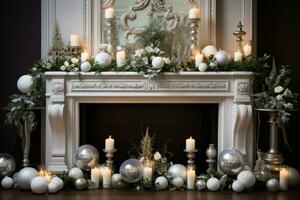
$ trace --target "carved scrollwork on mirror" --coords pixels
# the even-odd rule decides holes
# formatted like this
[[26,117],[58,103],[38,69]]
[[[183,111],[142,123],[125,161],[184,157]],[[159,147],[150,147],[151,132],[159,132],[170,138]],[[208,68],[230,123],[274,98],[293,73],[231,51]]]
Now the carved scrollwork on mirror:
[[108,0],[104,2],[101,6],[102,9],[106,9],[112,7],[113,7],[113,6],[115,2],[115,0]]

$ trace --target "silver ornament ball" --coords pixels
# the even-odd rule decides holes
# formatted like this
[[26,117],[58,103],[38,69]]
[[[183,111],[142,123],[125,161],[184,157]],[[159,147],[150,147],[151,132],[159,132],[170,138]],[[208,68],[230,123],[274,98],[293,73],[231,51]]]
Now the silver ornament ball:
[[204,190],[206,188],[206,184],[205,180],[200,180],[202,179],[196,181],[196,187],[198,191]]
[[90,169],[95,167],[97,164],[99,160],[99,153],[98,151],[94,146],[90,145],[82,145],[76,150],[75,155],[75,166],[83,170],[90,170]]
[[138,159],[128,159],[123,162],[120,167],[119,172],[121,174],[122,178],[125,182],[132,183],[138,182],[142,177],[143,175],[143,167],[141,163]]
[[182,178],[181,177],[177,177],[172,180],[172,184],[178,189],[180,189],[184,184],[184,182]]
[[9,154],[5,153],[1,153],[0,156],[0,178],[5,176],[9,176],[15,171],[16,163],[14,157]]
[[14,182],[12,178],[10,177],[6,177],[2,179],[1,184],[1,185],[4,189],[8,189],[12,188]]
[[168,186],[168,182],[167,178],[163,176],[160,176],[156,178],[155,181],[155,185],[157,189],[162,190],[166,189]]
[[230,175],[236,175],[243,170],[244,166],[245,166],[245,162],[243,154],[239,151],[234,149],[230,150],[225,150],[220,153],[218,161],[220,170],[224,173]]
[[181,164],[175,164],[171,166],[168,170],[168,176],[172,177],[170,178],[174,178],[178,177],[182,178],[184,182],[186,182],[187,176],[187,170],[185,166]]
[[268,190],[268,191],[273,192],[275,192],[279,190],[280,186],[279,187],[279,182],[278,180],[273,178],[274,179],[269,179],[266,184],[266,186]]
[[87,185],[87,181],[83,178],[79,178],[75,180],[74,185],[77,190],[84,190],[82,189],[86,188]]
[[122,178],[121,174],[117,173],[118,174],[113,174],[112,179],[112,186],[116,186],[120,184],[122,180]]

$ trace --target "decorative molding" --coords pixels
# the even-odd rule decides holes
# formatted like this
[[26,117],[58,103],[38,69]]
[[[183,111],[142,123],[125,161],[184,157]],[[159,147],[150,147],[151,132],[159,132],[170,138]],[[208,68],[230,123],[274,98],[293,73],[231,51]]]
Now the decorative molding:
[[238,81],[237,86],[237,94],[240,95],[248,95],[249,93],[249,82],[247,81]]
[[199,8],[200,6],[193,0],[186,0],[189,4],[191,8],[195,7]]
[[63,82],[59,81],[55,82],[52,82],[51,91],[52,91],[52,95],[60,95],[58,96],[64,95],[64,87]]
[[102,9],[106,9],[112,7],[113,7],[115,0],[107,0],[103,3],[102,3],[101,7]]

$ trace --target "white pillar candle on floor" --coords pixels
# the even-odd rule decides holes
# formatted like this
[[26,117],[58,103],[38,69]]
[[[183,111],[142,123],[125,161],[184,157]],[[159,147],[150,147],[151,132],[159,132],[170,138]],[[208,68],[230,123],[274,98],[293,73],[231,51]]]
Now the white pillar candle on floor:
[[100,176],[100,170],[98,166],[92,169],[91,170],[91,181],[95,183],[95,187],[93,188],[97,189],[95,188],[99,188]]
[[195,7],[189,10],[189,18],[191,19],[195,19],[200,18],[200,9]]
[[85,51],[81,53],[81,62],[83,62],[89,59],[89,54],[87,50],[85,50]]
[[126,55],[125,51],[121,50],[122,51],[117,52],[116,56],[117,66],[120,67],[124,65],[126,57]]
[[80,46],[79,43],[79,36],[75,34],[74,34],[70,36],[70,45],[73,46]]
[[245,57],[250,56],[252,53],[252,47],[248,44],[246,44],[243,48],[243,52]]
[[282,168],[280,171],[280,175],[279,179],[280,189],[283,190],[287,190],[288,188],[288,170],[286,168]]
[[191,136],[190,138],[186,139],[186,151],[194,151],[195,149],[195,138],[194,140]]
[[198,52],[197,54],[196,52],[195,59],[195,67],[197,68],[203,61],[203,54],[201,54]]
[[152,167],[146,166],[145,166],[143,170],[143,179],[144,181],[148,181],[151,182],[152,180]]
[[115,17],[115,13],[113,8],[109,7],[111,8],[106,9],[105,12],[105,17],[106,19],[110,19]]
[[240,51],[236,51],[234,54],[234,60],[235,62],[240,61],[242,61],[243,55]]
[[113,137],[112,139],[110,135],[109,138],[108,137],[105,141],[105,150],[108,151],[114,150],[114,140]]
[[103,188],[109,188],[111,184],[111,169],[108,167],[104,167],[102,171],[103,175],[102,173],[103,178],[102,180],[103,184]]
[[189,168],[191,169],[188,169],[187,174],[187,189],[192,190],[196,189],[195,188],[195,181],[196,177],[195,170],[193,168]]

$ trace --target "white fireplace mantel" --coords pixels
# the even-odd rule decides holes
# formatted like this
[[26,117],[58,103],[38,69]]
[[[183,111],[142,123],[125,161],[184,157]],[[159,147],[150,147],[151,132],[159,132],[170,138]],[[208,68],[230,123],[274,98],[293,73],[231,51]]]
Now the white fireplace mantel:
[[219,105],[218,118],[218,153],[226,149],[236,148],[246,155],[248,165],[252,166],[254,151],[254,138],[253,133],[251,95],[252,87],[252,72],[197,72],[165,73],[151,79],[147,79],[141,74],[133,72],[104,72],[99,74],[91,73],[80,73],[52,72],[46,72],[46,108],[47,112],[46,119],[46,136],[45,163],[48,170],[56,172],[60,172],[65,171],[73,166],[73,155],[79,144],[80,129],[79,125],[80,117],[79,104],[84,103],[181,103],[213,103]]

